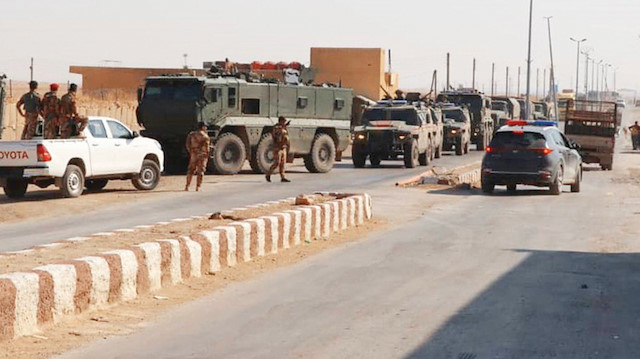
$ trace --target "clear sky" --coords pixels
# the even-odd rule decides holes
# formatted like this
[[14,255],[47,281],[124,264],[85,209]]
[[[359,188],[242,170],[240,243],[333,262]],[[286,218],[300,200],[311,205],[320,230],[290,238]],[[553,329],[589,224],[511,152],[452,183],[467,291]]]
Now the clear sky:
[[[104,1],[82,0],[0,0],[0,71],[17,80],[29,79],[29,57],[35,57],[35,78],[44,81],[77,81],[78,77],[68,73],[68,65],[104,65],[103,60],[118,60],[121,66],[142,67],[181,67],[187,53],[189,66],[201,68],[202,61],[229,58],[233,61],[296,61],[309,64],[309,47],[380,47],[393,50],[393,71],[400,73],[400,86],[406,88],[428,87],[433,70],[438,69],[440,79],[444,81],[446,52],[451,52],[451,83],[470,85],[473,56],[477,59],[479,88],[490,91],[492,61],[496,63],[496,80],[500,91],[504,90],[506,65],[511,67],[513,94],[517,83],[517,67],[522,66],[521,92],[524,92],[527,50],[528,0],[406,0],[401,2],[372,0],[246,0],[242,1],[196,0],[112,0]],[[640,88],[640,0],[534,0],[532,66],[532,92],[536,85],[535,70],[550,66],[545,16],[552,16],[552,31],[557,78],[560,88],[575,88],[576,45],[568,37],[587,38],[583,46],[592,50],[593,56],[617,67],[617,88]],[[581,58],[580,80],[582,89],[584,78],[584,58]],[[613,88],[613,71],[609,72],[609,84]]]

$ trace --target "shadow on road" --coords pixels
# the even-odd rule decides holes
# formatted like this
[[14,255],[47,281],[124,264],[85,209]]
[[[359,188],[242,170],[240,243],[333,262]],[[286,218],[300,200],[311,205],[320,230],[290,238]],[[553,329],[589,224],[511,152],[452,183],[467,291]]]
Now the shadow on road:
[[[501,189],[499,185],[492,194],[484,194],[481,189],[471,187],[467,184],[463,184],[454,187],[450,187],[442,189],[436,189],[428,191],[429,194],[457,196],[463,196],[482,195],[501,198],[502,197],[511,197],[534,196],[554,196],[545,188],[538,189],[534,188],[519,189],[515,191],[508,191],[503,185]],[[568,195],[572,195],[567,187],[562,191]]]
[[640,270],[640,253],[611,254],[544,251],[517,251],[529,253],[522,263],[500,278],[452,317],[434,334],[406,358],[472,359],[496,358],[637,358],[640,351],[640,343],[637,339],[637,334],[640,330],[640,279],[637,274]]

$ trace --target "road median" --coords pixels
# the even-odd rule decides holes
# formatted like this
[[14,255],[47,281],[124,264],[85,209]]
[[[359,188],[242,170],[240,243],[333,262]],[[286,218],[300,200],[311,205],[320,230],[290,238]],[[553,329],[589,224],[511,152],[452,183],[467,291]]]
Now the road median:
[[[218,214],[222,221],[212,221],[218,225],[203,229],[199,227],[187,235],[137,242],[131,245],[99,252],[87,252],[76,258],[57,261],[30,269],[0,274],[0,341],[38,333],[41,326],[47,323],[55,323],[65,317],[131,300],[139,296],[201,276],[220,272],[227,268],[259,257],[268,256],[315,239],[328,239],[332,234],[363,224],[372,218],[371,197],[367,194],[322,193],[316,195],[317,200],[305,205],[295,205],[291,199],[252,206]],[[258,213],[256,217],[237,215],[243,212]]]

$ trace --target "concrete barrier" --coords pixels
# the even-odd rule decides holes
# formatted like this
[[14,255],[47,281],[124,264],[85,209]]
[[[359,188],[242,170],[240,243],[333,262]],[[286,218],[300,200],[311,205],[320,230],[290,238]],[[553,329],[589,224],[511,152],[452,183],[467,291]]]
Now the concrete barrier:
[[217,272],[260,256],[271,255],[306,241],[328,237],[333,233],[362,224],[373,217],[371,199],[368,194],[357,194],[316,205],[306,206],[267,216],[235,222],[176,239],[161,239],[136,245],[127,249],[115,250],[80,258],[67,262],[36,267],[32,271],[0,275],[0,340],[38,333],[40,325],[49,322],[56,322],[62,317],[134,299],[138,296],[200,276]]

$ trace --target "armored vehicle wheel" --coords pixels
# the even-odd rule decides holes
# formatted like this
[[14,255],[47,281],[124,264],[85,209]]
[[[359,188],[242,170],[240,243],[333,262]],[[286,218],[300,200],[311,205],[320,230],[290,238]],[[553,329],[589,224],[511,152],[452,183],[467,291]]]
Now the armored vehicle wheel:
[[85,185],[84,184],[85,180],[83,171],[79,167],[75,165],[68,165],[66,169],[65,173],[62,179],[62,183],[60,188],[64,197],[71,198],[80,196],[84,190]]
[[463,155],[464,150],[463,149],[462,139],[457,139],[455,145],[455,154],[458,155]]
[[274,152],[274,145],[273,138],[272,134],[268,133],[263,135],[259,142],[257,147],[250,161],[251,167],[255,173],[266,173],[275,161]]
[[311,151],[308,155],[304,157],[304,162],[305,166],[309,172],[316,173],[325,173],[330,171],[334,165],[336,154],[336,148],[332,138],[326,134],[320,134],[316,135],[312,144]]
[[93,179],[89,180],[85,180],[85,186],[87,190],[92,191],[98,191],[103,189],[108,183],[108,179]]
[[418,164],[419,155],[417,143],[416,143],[415,139],[411,139],[410,143],[405,144],[404,151],[404,162],[406,168],[415,168]]
[[443,147],[443,142],[442,139],[439,145],[436,149],[435,154],[434,153],[435,158],[441,158]]
[[366,164],[366,160],[367,156],[365,153],[360,153],[354,152],[352,155],[352,159],[354,167],[357,168],[364,168]]
[[507,187],[507,191],[511,192],[515,192],[517,188],[517,185],[515,184],[509,184],[505,187]]
[[151,160],[144,160],[140,171],[131,181],[135,188],[139,190],[153,190],[158,184],[160,180],[161,173],[160,172],[160,168],[157,163]]
[[428,139],[427,147],[424,153],[420,154],[418,159],[421,166],[427,166],[433,158],[432,157],[432,144],[431,139]]
[[229,132],[219,136],[215,143],[212,161],[215,169],[218,174],[229,175],[238,173],[241,169],[246,158],[246,150],[243,142],[238,136]]
[[484,151],[486,146],[486,141],[487,135],[485,131],[480,139],[479,137],[476,144],[477,146],[477,150],[480,151]]
[[464,154],[468,154],[469,152],[469,141],[467,141],[466,143],[465,141],[464,148]]
[[25,180],[21,179],[7,179],[6,186],[3,187],[5,193],[7,197],[14,199],[22,198],[25,194],[28,186],[28,184]]
[[370,162],[372,166],[376,167],[380,165],[381,161],[381,159],[379,155],[377,154],[371,154],[369,157]]

